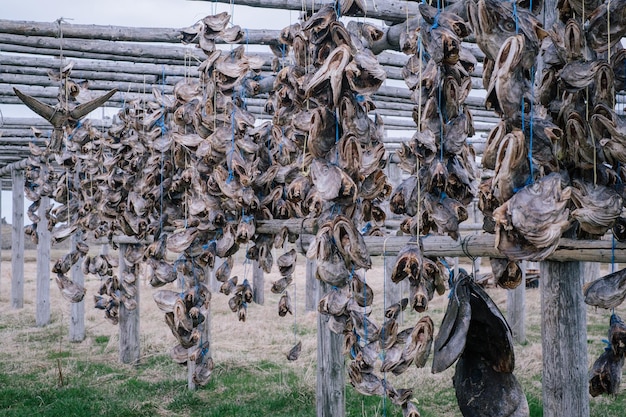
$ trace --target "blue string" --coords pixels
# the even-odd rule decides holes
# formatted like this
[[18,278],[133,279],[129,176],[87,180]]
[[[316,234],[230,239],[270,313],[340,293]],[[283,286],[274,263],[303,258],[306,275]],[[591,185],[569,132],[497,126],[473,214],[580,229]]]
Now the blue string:
[[339,159],[339,149],[338,145],[339,141],[339,111],[337,108],[335,112],[336,134],[336,138],[335,147],[336,153],[335,157],[336,157],[335,165],[338,165]]
[[68,141],[71,141],[74,134],[82,125],[82,121],[80,120],[79,119],[75,128],[74,128],[68,137]]
[[515,20],[516,34],[520,33],[519,32],[519,24],[517,8],[517,1],[513,0],[513,13]]

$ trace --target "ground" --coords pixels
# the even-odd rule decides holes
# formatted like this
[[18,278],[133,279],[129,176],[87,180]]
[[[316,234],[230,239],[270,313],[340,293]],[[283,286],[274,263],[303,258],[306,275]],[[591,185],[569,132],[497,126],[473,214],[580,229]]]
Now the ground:
[[[281,318],[277,314],[278,296],[269,291],[272,281],[279,277],[274,273],[265,276],[265,305],[250,305],[248,319],[244,324],[228,309],[226,296],[216,293],[212,302],[213,357],[217,365],[209,385],[194,392],[186,390],[186,368],[173,364],[167,354],[175,342],[151,296],[154,291],[147,283],[141,283],[141,364],[137,367],[118,364],[118,328],[105,320],[101,311],[93,308],[93,297],[99,285],[99,279],[88,275],[85,311],[86,339],[81,343],[69,343],[68,338],[70,306],[60,295],[55,283],[51,281],[51,323],[45,327],[35,327],[35,302],[36,252],[26,252],[24,309],[15,310],[10,307],[11,253],[5,250],[2,254],[0,284],[0,416],[53,415],[110,415],[315,416],[316,312],[305,312],[305,269],[303,256],[299,256],[295,282],[289,290],[296,303],[296,314]],[[527,289],[527,344],[516,346],[516,373],[528,397],[532,416],[541,416],[541,389],[540,298],[538,289]],[[446,417],[459,416],[452,384],[453,367],[440,374],[431,375],[430,360],[425,369],[412,368],[400,377],[389,377],[396,387],[413,387],[423,417]],[[349,416],[401,416],[399,408],[377,398],[364,397],[347,388],[347,412]],[[588,313],[589,366],[601,352],[611,312],[589,308]],[[375,258],[373,269],[366,275],[376,294],[373,316],[380,324],[383,310],[383,263],[394,259]],[[625,408],[624,394],[613,398],[591,398],[592,416],[616,416]],[[427,312],[439,327],[447,301],[446,295],[433,298]],[[287,362],[285,355],[296,340],[303,340],[302,354],[296,362]],[[506,310],[506,290],[489,287],[488,292],[502,310]],[[251,278],[251,272],[238,254],[234,275]],[[408,311],[402,318],[400,329],[413,325],[422,315]],[[616,312],[626,318],[626,306],[619,306]],[[53,257],[62,255],[63,251],[53,250]]]

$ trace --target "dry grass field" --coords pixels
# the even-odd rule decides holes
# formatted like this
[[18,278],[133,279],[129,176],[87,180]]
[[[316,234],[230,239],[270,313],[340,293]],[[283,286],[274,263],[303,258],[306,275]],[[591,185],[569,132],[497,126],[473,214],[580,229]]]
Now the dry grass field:
[[[90,275],[86,279],[87,292],[85,309],[86,339],[81,343],[69,343],[68,338],[70,307],[61,297],[55,283],[51,281],[52,315],[50,324],[44,328],[35,327],[35,251],[26,251],[25,308],[16,311],[10,307],[10,288],[11,274],[10,251],[2,252],[0,288],[0,416],[43,415],[159,415],[315,416],[316,312],[305,312],[305,269],[303,256],[299,256],[295,282],[289,289],[296,314],[282,318],[277,315],[278,296],[269,291],[272,281],[278,278],[277,274],[265,275],[265,305],[250,305],[247,322],[240,322],[228,308],[226,295],[214,294],[212,302],[212,350],[216,367],[210,384],[193,393],[186,390],[186,368],[172,364],[167,351],[176,343],[152,298],[153,289],[145,282],[140,283],[141,335],[141,364],[136,367],[118,364],[118,328],[105,320],[101,311],[93,308],[93,297],[99,285],[99,279]],[[528,397],[533,416],[541,416],[541,373],[540,298],[538,289],[527,289],[527,344],[516,347],[516,373]],[[395,387],[413,387],[422,416],[450,417],[459,415],[452,385],[453,367],[440,374],[431,375],[429,363],[425,369],[412,368],[400,377],[389,377]],[[400,409],[378,398],[365,398],[348,387],[347,413],[351,416],[401,416]],[[610,312],[588,309],[588,341],[590,365],[603,348]],[[383,315],[383,263],[394,259],[374,258],[374,268],[366,275],[377,296],[373,316],[381,324]],[[592,416],[616,416],[617,410],[625,409],[624,394],[613,398],[592,398]],[[446,295],[433,298],[427,312],[439,327],[447,301]],[[288,362],[284,356],[297,339],[303,342],[302,354],[296,362]],[[506,306],[506,290],[492,288],[487,291],[504,312]],[[238,254],[234,275],[251,277],[251,271],[243,263],[243,254]],[[422,315],[406,310],[400,329],[413,325]],[[88,404],[78,403],[72,409],[73,398],[88,397]],[[620,306],[617,313],[626,318],[626,306]],[[53,258],[63,253],[53,249]]]

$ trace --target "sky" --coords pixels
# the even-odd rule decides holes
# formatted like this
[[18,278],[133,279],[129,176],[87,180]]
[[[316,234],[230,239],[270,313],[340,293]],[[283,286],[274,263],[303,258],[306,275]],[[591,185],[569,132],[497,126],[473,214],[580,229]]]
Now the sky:
[[[173,0],[108,0],[104,1],[66,0],[0,0],[0,19],[46,22],[53,22],[61,18],[71,24],[89,24],[140,27],[152,27],[179,28],[190,26],[205,16],[226,11],[231,13],[233,23],[248,29],[280,29],[296,21],[299,15],[297,11],[266,10],[241,6],[203,1]],[[2,191],[1,214],[10,224],[12,204],[10,191]],[[0,111],[6,117],[14,117],[21,116],[13,106],[0,106]],[[25,209],[31,203],[27,199]],[[25,225],[30,221],[25,217]]]

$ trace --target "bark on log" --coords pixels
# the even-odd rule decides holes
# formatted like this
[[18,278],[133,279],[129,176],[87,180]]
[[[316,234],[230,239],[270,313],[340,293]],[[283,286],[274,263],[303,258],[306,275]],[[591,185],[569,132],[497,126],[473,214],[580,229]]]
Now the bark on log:
[[589,413],[587,340],[586,327],[586,308],[582,291],[581,262],[541,262],[541,269],[542,342],[543,364],[543,376],[542,381],[544,417],[571,416],[588,417]]
[[24,196],[24,187],[25,179],[23,170],[13,169],[11,173],[12,177],[12,253],[12,265],[11,306],[16,309],[23,309],[24,297]]

